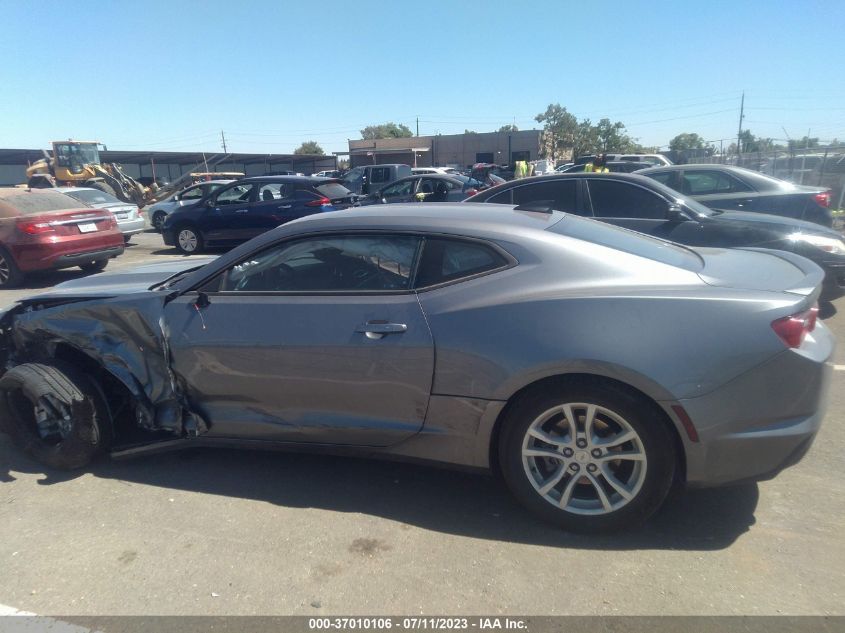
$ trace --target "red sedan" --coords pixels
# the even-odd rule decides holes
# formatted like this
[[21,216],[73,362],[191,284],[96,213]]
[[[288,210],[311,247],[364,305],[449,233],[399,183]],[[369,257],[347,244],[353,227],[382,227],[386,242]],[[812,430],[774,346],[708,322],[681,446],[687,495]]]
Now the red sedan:
[[0,288],[8,288],[20,283],[26,273],[39,270],[56,269],[78,266],[85,271],[97,272],[105,268],[109,259],[124,253],[124,241],[115,219],[109,211],[91,208],[62,193],[42,189],[0,188]]

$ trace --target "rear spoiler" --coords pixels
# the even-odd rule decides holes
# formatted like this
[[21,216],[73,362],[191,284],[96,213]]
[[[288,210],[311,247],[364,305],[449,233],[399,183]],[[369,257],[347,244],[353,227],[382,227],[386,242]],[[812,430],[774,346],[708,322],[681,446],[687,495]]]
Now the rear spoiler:
[[756,251],[774,256],[789,262],[801,270],[805,275],[799,284],[785,289],[785,292],[801,295],[811,298],[813,301],[817,300],[821,292],[821,288],[825,275],[824,270],[812,261],[797,254],[786,251],[761,248],[745,247],[740,250]]

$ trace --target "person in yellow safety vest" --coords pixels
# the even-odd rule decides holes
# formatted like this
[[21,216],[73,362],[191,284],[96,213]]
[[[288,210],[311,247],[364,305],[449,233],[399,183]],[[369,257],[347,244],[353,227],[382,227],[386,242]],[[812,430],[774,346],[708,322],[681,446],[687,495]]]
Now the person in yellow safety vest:
[[610,171],[606,165],[606,158],[605,154],[598,154],[595,159],[591,162],[587,163],[585,167],[585,172],[602,173],[607,173]]

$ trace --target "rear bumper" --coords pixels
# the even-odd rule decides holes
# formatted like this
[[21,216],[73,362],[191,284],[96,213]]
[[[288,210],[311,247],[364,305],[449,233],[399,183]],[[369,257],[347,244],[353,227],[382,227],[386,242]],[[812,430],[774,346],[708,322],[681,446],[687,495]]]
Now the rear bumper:
[[143,232],[146,228],[146,224],[145,219],[141,218],[136,220],[118,221],[118,228],[124,236],[133,235]]
[[744,481],[769,479],[785,468],[798,462],[806,453],[820,427],[825,412],[832,367],[829,362],[835,346],[834,338],[825,325],[820,322],[799,350],[787,350],[713,392],[701,397],[679,401],[695,425],[700,441],[692,442],[685,437],[687,482],[690,487],[716,486]]
[[24,272],[64,268],[95,260],[112,258],[122,254],[124,250],[124,242],[122,234],[115,231],[106,236],[99,236],[95,238],[83,237],[55,242],[41,242],[19,243],[12,246],[12,253],[19,268]]

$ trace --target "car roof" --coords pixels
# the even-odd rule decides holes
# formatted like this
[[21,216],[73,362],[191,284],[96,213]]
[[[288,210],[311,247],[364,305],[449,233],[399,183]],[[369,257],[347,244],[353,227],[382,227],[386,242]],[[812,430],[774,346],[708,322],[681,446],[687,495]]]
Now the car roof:
[[325,184],[326,180],[319,177],[288,175],[278,175],[276,176],[259,176],[242,178],[237,180],[237,182],[285,182],[307,184]]

